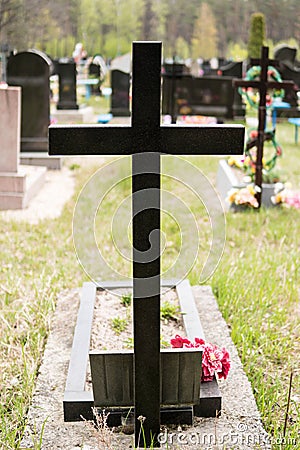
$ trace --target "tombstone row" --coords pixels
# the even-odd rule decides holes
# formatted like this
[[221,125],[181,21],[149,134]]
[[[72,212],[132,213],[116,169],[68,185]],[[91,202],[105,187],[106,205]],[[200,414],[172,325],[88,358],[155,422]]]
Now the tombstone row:
[[[195,114],[208,115],[231,119],[238,116],[242,118],[245,114],[245,108],[240,95],[234,88],[232,82],[233,78],[242,78],[242,62],[231,62],[219,68],[219,76],[216,70],[208,72],[208,76],[195,77],[185,65],[180,63],[164,63],[162,70],[162,76],[163,80],[162,89],[162,113],[174,116],[178,114],[183,115]],[[118,116],[130,116],[130,73],[123,70],[111,70],[111,77],[112,94],[111,101],[111,114]]]
[[[42,52],[34,50],[14,54],[8,58],[7,67],[7,81],[10,86],[22,86],[21,125],[21,152],[46,152],[48,147],[48,127],[50,123],[50,76],[58,74],[59,82],[59,97],[56,110],[78,110],[76,91],[76,65],[73,59],[66,59],[52,60]],[[181,108],[188,108],[188,113],[219,115],[226,117],[232,117],[243,112],[234,106],[234,92],[231,85],[231,72],[237,71],[238,66],[234,65],[230,68],[225,68],[223,77],[211,77],[207,81],[204,77],[195,81],[189,74],[181,78],[179,83],[176,79],[177,96],[183,99]],[[116,116],[130,116],[130,73],[115,68],[111,73],[111,84],[112,88],[111,103],[111,113]],[[166,76],[163,85],[163,114],[170,114],[170,87],[173,79]],[[100,73],[100,64],[92,64],[90,72],[97,77]],[[179,72],[183,69],[180,65]]]
[[[43,53],[35,50],[25,51],[9,57],[7,63],[7,81],[10,86],[22,86],[21,143],[21,152],[47,152],[48,140],[48,127],[50,123],[50,76],[56,74],[59,79],[59,97],[56,110],[78,110],[76,90],[76,65],[73,59],[62,59],[53,61]],[[245,113],[245,108],[240,95],[234,87],[232,82],[233,78],[242,78],[243,62],[226,62],[223,66],[219,66],[218,76],[214,70],[206,71],[205,76],[194,76],[184,64],[174,63],[165,63],[162,69],[163,84],[162,89],[162,114],[169,114],[173,117],[179,115],[210,115],[222,118],[244,117]],[[115,116],[130,116],[130,86],[131,80],[130,69],[111,69],[111,113]],[[296,50],[283,45],[275,53],[280,63],[280,69],[283,79],[291,79],[299,88],[300,84],[300,64],[296,59]],[[285,100],[293,106],[297,106],[297,90],[291,90],[286,92]],[[90,74],[97,78],[101,73],[100,64],[92,63],[90,67]]]

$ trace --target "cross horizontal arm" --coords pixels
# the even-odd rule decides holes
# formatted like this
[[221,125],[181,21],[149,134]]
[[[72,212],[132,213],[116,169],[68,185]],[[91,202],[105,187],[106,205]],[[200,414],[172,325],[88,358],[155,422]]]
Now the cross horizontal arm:
[[209,154],[216,155],[237,154],[242,153],[244,144],[244,127],[240,125],[190,125],[186,126],[175,125],[156,127],[150,130],[138,127],[99,125],[70,125],[57,125],[49,127],[49,155],[129,155],[144,152],[156,152],[165,154],[182,155],[187,154],[194,155]]
[[49,155],[79,155],[83,156],[92,155],[132,155],[132,128],[126,125],[53,125],[49,127]]
[[244,126],[240,125],[186,125],[182,126],[178,125],[161,126],[161,153],[177,155],[219,155],[242,154],[244,145]]
[[[294,86],[294,82],[292,81],[268,81],[266,82],[268,90],[269,89],[281,89],[290,88]],[[234,80],[234,86],[237,87],[243,87],[247,88],[249,87],[258,89],[261,87],[262,81],[250,80]]]
[[[266,64],[274,67],[278,67],[279,65],[279,61],[277,60],[267,58],[266,60]],[[251,58],[250,61],[250,65],[253,66],[257,65],[261,66],[262,60],[263,59],[257,58]]]

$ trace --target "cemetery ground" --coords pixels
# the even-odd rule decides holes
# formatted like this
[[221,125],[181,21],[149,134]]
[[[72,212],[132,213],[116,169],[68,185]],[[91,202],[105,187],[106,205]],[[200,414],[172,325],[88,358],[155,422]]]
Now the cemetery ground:
[[[209,281],[238,351],[245,371],[250,381],[265,428],[269,435],[279,439],[274,441],[274,448],[293,449],[300,447],[300,390],[299,363],[300,341],[299,336],[300,310],[299,306],[300,288],[299,276],[300,222],[299,210],[278,207],[237,213],[226,213],[226,247],[219,266]],[[76,192],[58,219],[43,219],[37,225],[22,221],[8,220],[0,213],[0,244],[1,248],[0,283],[0,379],[1,391],[0,414],[0,449],[18,449],[26,421],[26,416],[31,400],[51,321],[59,293],[82,285],[87,279],[77,261],[72,242],[72,219],[74,204],[81,187],[99,166],[77,163],[70,159],[65,162],[74,172],[76,179]],[[294,127],[286,122],[278,123],[277,136],[284,151],[280,164],[293,188],[299,190],[299,147],[294,142]],[[210,157],[189,157],[213,183],[217,174],[218,158]],[[200,243],[200,257],[188,277],[192,285],[198,283],[201,263],[209,250],[209,231],[207,227]],[[172,229],[167,248],[165,265],[170,262],[179,245],[178,230]],[[209,222],[205,215],[204,208],[191,198],[191,209],[205,229]],[[130,191],[129,182],[122,184],[112,200],[117,201]],[[101,225],[105,231],[110,223],[112,203],[107,208]],[[288,402],[288,395],[291,373],[293,373],[291,395]],[[290,440],[280,444],[283,433]],[[168,228],[168,219],[163,217],[163,227]],[[113,262],[117,266],[122,264],[122,259]],[[38,440],[35,448],[40,448]]]

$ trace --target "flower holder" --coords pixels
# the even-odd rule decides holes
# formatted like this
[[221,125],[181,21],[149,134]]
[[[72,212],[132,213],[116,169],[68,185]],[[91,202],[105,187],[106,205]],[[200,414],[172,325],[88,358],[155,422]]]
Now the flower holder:
[[[95,298],[98,290],[118,288],[131,288],[129,283],[100,282],[101,286],[90,282],[84,283],[81,294],[80,306],[76,324],[63,404],[64,408],[64,421],[92,420],[93,416],[92,407],[108,412],[107,426],[116,426],[121,425],[122,417],[133,410],[133,352],[129,351],[110,352],[104,351],[89,351]],[[221,410],[221,396],[216,379],[210,382],[201,383],[201,351],[197,349],[169,349],[161,351],[161,424],[192,424],[194,415],[201,417],[215,417],[219,415]],[[183,318],[187,336],[190,340],[196,336],[205,338],[189,282],[185,280],[178,284],[174,282],[163,283],[164,287],[176,287],[180,308],[184,313]],[[90,358],[93,391],[86,390],[87,367],[89,356]]]

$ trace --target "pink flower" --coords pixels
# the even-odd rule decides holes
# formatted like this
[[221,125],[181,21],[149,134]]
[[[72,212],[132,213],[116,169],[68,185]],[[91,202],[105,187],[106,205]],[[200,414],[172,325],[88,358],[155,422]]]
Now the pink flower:
[[202,339],[196,337],[195,340],[195,347],[199,347],[205,345],[205,341]]
[[226,379],[228,375],[231,364],[230,360],[230,356],[226,348],[220,348],[213,344],[207,343],[202,339],[196,337],[193,342],[189,341],[189,340],[178,335],[170,341],[173,348],[200,348],[202,351],[202,374],[201,381],[204,382],[208,381],[212,381],[216,373],[218,378],[222,378]]
[[223,346],[222,350],[223,354],[221,362],[222,364],[222,370],[218,375],[219,378],[223,378],[226,379],[228,375],[231,365],[230,356],[227,350]]
[[296,194],[292,194],[288,195],[287,196],[285,200],[286,204],[293,207],[297,209],[300,209],[300,194],[294,193]]
[[176,335],[175,338],[171,339],[170,343],[171,343],[172,348],[183,348],[183,345],[186,344],[188,345],[192,343],[188,340],[189,339],[183,338],[179,335]]
[[222,372],[222,365],[221,361],[222,357],[222,353],[218,347],[212,344],[205,344],[202,357],[202,381],[211,381],[213,378],[215,373]]

